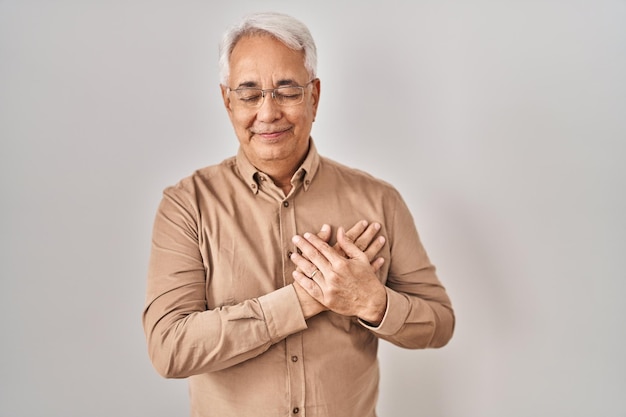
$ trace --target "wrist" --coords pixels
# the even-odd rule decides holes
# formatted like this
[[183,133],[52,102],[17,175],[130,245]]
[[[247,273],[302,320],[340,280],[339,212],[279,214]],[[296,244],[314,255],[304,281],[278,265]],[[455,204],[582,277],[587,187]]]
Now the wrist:
[[378,327],[382,321],[384,317],[387,307],[387,294],[385,288],[381,284],[380,291],[376,291],[376,295],[370,298],[368,305],[363,313],[358,316],[359,318],[367,324],[373,327]]
[[324,306],[307,293],[305,289],[296,282],[293,283],[293,284],[305,320],[318,314],[326,310],[326,307]]

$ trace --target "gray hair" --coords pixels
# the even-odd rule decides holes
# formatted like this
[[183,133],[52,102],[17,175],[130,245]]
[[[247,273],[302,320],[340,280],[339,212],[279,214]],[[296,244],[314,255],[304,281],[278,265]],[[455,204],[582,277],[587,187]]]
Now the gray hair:
[[227,85],[230,71],[229,64],[230,56],[236,44],[243,36],[264,34],[272,36],[294,50],[304,50],[304,65],[311,79],[316,78],[317,66],[317,54],[315,42],[308,28],[300,21],[286,14],[271,12],[248,14],[238,23],[230,27],[223,36],[219,48],[219,59],[220,81],[223,85]]

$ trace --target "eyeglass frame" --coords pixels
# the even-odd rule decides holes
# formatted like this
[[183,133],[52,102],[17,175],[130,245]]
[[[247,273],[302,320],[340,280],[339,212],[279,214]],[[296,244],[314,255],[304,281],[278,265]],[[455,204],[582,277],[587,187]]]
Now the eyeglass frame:
[[[261,99],[258,105],[250,106],[242,104],[241,108],[254,109],[258,109],[262,107],[265,101],[266,96],[269,91],[271,96],[275,104],[281,107],[285,107],[296,106],[300,104],[304,101],[304,97],[305,89],[312,83],[318,79],[316,78],[309,80],[305,85],[285,85],[270,89],[262,89],[255,87],[239,87],[233,90],[230,86],[226,86],[227,92],[230,98],[230,92],[236,92],[242,90],[257,90],[261,92]],[[275,91],[284,88],[295,88],[293,87],[302,89],[302,99],[298,103],[290,104],[279,104],[276,100]],[[237,98],[241,103],[245,103],[242,99]]]

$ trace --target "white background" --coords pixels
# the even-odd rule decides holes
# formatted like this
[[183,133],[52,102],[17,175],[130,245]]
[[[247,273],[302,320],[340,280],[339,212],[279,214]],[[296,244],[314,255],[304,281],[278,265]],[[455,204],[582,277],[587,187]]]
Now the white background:
[[454,303],[459,324],[452,342],[442,350],[406,351],[381,342],[380,416],[450,417],[626,416],[626,307],[626,237],[626,1],[612,1],[312,1],[211,1],[0,0],[0,274],[0,416],[121,417],[188,415],[186,381],[162,380],[149,364],[140,320],[152,221],[163,188],[202,166],[217,163],[236,152],[237,143],[218,95],[217,44],[223,29],[246,12],[275,9],[306,21],[318,43],[322,97],[313,135],[322,154],[373,174],[396,185],[411,208],[425,244]]

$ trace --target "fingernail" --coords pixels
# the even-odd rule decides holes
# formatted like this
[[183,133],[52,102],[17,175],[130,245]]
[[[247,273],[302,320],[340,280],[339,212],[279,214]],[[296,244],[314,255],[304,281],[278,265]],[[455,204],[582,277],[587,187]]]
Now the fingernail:
[[300,237],[296,235],[292,237],[292,242],[294,243],[298,243],[300,241]]
[[374,227],[376,230],[380,230],[381,226],[379,223],[374,223]]
[[326,224],[323,224],[321,228],[321,231],[325,232],[330,230],[330,226]]
[[304,234],[304,238],[308,239],[310,236],[311,238],[311,234],[308,232],[307,232]]

